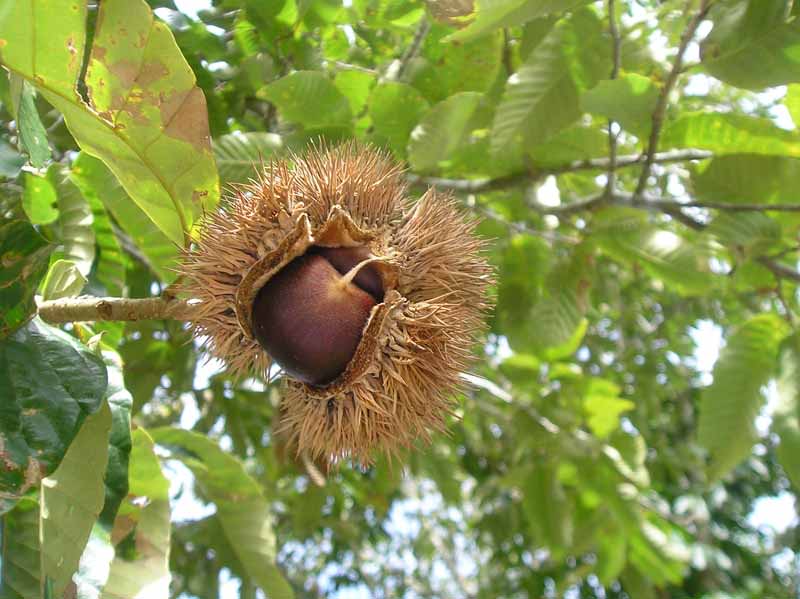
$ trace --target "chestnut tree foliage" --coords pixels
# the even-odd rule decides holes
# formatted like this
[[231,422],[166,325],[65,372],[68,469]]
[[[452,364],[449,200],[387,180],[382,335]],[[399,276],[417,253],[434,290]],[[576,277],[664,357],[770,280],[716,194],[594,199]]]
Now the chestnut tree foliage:
[[[796,598],[798,522],[778,531],[758,526],[751,513],[767,497],[791,498],[800,487],[800,344],[798,317],[800,201],[800,3],[786,0],[398,0],[183,0],[0,0],[0,598],[424,597]],[[142,299],[168,292],[177,256],[202,212],[214,210],[225,184],[248,181],[259,162],[318,141],[361,140],[386,149],[406,164],[412,196],[432,185],[455,194],[466,210],[480,216],[498,278],[490,332],[448,430],[391,462],[379,457],[368,470],[346,465],[326,476],[315,464],[286,450],[272,433],[280,398],[279,381],[234,380],[206,359],[180,319],[103,320],[69,323],[46,305],[75,295]]]

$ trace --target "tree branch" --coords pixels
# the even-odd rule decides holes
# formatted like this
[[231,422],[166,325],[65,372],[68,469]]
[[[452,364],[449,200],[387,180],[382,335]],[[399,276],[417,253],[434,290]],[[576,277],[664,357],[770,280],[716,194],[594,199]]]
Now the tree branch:
[[670,93],[676,84],[681,72],[685,53],[697,30],[710,8],[711,0],[701,0],[700,8],[688,24],[681,37],[677,53],[668,77],[658,97],[652,117],[652,124],[647,149],[644,155],[644,163],[634,195],[637,199],[640,199],[646,187],[657,152],[661,132],[668,104]]
[[800,272],[798,272],[792,268],[782,264],[768,257],[763,256],[757,258],[757,261],[771,271],[776,278],[781,279],[787,279],[800,284]]
[[171,319],[180,320],[189,319],[195,307],[183,300],[160,297],[134,299],[113,297],[86,297],[81,297],[42,301],[38,305],[38,314],[44,320],[52,324],[87,321],[127,321]]
[[682,207],[695,207],[713,209],[734,212],[800,212],[800,204],[774,204],[740,203],[707,202],[701,201],[690,201],[685,203],[671,202]]
[[[792,212],[800,211],[800,206],[796,205],[774,204],[770,205],[752,204],[727,204],[711,202],[689,202],[683,203],[671,200],[657,199],[646,199],[642,201],[632,194],[618,192],[609,196],[604,193],[585,199],[554,207],[535,205],[534,208],[541,213],[563,216],[589,210],[602,205],[626,206],[635,208],[659,211],[672,217],[693,230],[701,231],[707,227],[704,223],[683,212],[681,208],[692,207],[739,211],[758,211],[762,212],[785,209]],[[800,284],[800,272],[791,267],[778,262],[774,257],[760,256],[755,259],[774,274],[775,278],[790,280]]]
[[[615,0],[608,0],[609,31],[612,39],[612,46],[613,64],[610,76],[612,81],[618,78],[621,65],[621,39],[616,20],[616,7]],[[618,133],[614,132],[614,120],[609,118],[608,125],[609,163],[607,173],[607,179],[606,190],[607,194],[612,194],[616,187],[616,170]]]
[[664,212],[692,208],[702,208],[733,212],[800,212],[800,204],[770,204],[748,203],[735,203],[692,201],[682,202],[665,199],[647,198],[639,199],[633,194],[622,192],[617,192],[610,195],[600,194],[557,206],[547,206],[536,204],[532,206],[535,210],[543,214],[550,214],[561,216],[594,209],[600,205],[610,205],[635,207],[658,210]]
[[476,193],[487,192],[505,189],[531,183],[541,179],[541,175],[537,173],[519,173],[491,179],[456,179],[433,177],[428,177],[410,174],[405,177],[409,185],[432,186],[456,192],[467,193]]
[[541,238],[549,242],[555,242],[559,241],[571,244],[578,244],[580,240],[563,234],[556,231],[540,230],[530,227],[525,224],[508,220],[487,207],[473,205],[468,207],[474,212],[484,217],[499,223],[515,233],[522,233]]
[[[599,158],[578,160],[559,166],[541,168],[528,172],[511,174],[491,179],[456,179],[420,176],[411,174],[406,177],[410,185],[430,185],[456,192],[471,193],[477,193],[495,191],[535,182],[549,175],[555,175],[586,170],[607,170],[610,166],[610,158]],[[664,151],[655,155],[653,163],[658,164],[710,159],[714,155],[710,152],[695,149]],[[643,157],[639,154],[618,156],[616,160],[616,169],[641,164]]]
[[144,255],[134,241],[128,235],[128,234],[118,227],[115,223],[111,222],[111,227],[114,234],[119,242],[121,248],[148,269],[152,273],[157,275],[158,271],[157,270],[147,256]]

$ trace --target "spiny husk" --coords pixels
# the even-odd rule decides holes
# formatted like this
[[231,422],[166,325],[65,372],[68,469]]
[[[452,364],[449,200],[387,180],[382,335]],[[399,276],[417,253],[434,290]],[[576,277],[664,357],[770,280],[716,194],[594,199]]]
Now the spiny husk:
[[325,387],[312,386],[286,377],[280,429],[296,450],[336,462],[348,458],[368,464],[375,449],[391,453],[444,427],[445,417],[453,408],[452,395],[460,385],[459,373],[469,367],[476,337],[482,333],[491,270],[481,253],[483,242],[474,235],[475,221],[463,218],[453,199],[430,190],[415,204],[407,197],[401,169],[381,152],[350,143],[334,148],[313,148],[308,154],[265,165],[254,182],[238,187],[223,209],[208,216],[195,248],[185,256],[181,270],[185,278],[184,291],[200,302],[192,324],[211,354],[224,360],[233,374],[266,373],[271,361],[249,329],[249,310],[254,295],[272,275],[311,245],[367,245],[373,254],[383,259],[385,300],[373,308],[357,351],[344,373]]

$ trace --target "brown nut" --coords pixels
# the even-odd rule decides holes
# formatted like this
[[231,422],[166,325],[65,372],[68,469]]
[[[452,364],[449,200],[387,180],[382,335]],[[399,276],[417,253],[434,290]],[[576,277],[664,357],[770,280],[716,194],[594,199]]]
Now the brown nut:
[[[257,340],[288,374],[299,380],[314,385],[321,385],[329,382],[342,373],[353,356],[372,308],[376,303],[375,297],[359,286],[359,279],[366,267],[362,268],[351,282],[341,276],[349,271],[336,269],[326,257],[333,253],[342,269],[358,265],[358,256],[352,264],[346,259],[353,252],[334,252],[327,249],[319,253],[308,253],[293,260],[266,283],[257,294],[252,311],[253,332]],[[362,280],[375,283],[366,273]],[[376,291],[383,294],[379,286]]]

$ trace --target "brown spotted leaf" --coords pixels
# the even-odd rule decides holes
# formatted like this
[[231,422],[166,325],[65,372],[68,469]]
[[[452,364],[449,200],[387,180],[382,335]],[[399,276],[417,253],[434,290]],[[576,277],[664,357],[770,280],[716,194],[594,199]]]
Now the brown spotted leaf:
[[33,83],[47,100],[63,113],[67,126],[84,151],[101,159],[114,173],[130,196],[158,227],[175,243],[183,244],[194,220],[203,210],[212,208],[218,199],[219,184],[211,148],[205,99],[167,26],[156,20],[144,0],[108,0],[101,3],[85,79],[89,104],[85,103],[76,91],[85,41],[86,6],[76,0],[19,0],[0,13],[0,64]]
[[0,388],[2,395],[0,406],[0,513],[11,507],[16,499],[56,469],[87,416],[97,411],[104,397],[107,386],[107,372],[102,360],[72,337],[36,318],[0,343]]
[[31,224],[23,220],[16,220],[0,225],[0,339],[6,337],[25,322],[35,311],[34,295],[41,279],[47,270],[49,256],[53,248],[36,230]]

